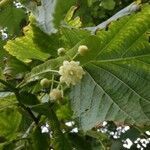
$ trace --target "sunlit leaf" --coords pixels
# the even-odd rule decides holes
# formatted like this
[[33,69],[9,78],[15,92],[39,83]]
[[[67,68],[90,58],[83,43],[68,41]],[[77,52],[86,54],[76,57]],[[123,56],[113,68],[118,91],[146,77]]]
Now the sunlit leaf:
[[[33,30],[31,26],[27,26],[24,30],[24,32],[25,36],[16,38],[15,40],[9,40],[5,46],[4,47],[9,53],[10,54],[14,56],[20,60],[26,62],[31,61],[31,59],[36,59],[44,61],[46,59],[51,55],[47,53],[44,50],[39,47],[37,43],[39,43],[37,42],[38,41],[34,42],[34,35]],[[36,31],[37,32],[39,32],[41,36],[40,38],[44,38],[45,38],[44,36],[38,28]],[[39,42],[40,42],[40,40],[39,38]],[[32,27],[35,28],[37,27]]]
[[21,121],[21,116],[19,112],[15,109],[8,108],[6,109],[0,110],[0,136],[3,136],[9,139],[11,139],[12,137],[12,139],[17,135],[17,131],[19,127],[19,125]]

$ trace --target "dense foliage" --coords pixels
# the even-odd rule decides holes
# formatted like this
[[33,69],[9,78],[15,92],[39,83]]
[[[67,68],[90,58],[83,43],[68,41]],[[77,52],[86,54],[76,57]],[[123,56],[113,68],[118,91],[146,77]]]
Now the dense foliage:
[[5,150],[98,150],[112,149],[110,150],[136,149],[145,150],[150,148],[150,44],[150,6],[149,1],[145,0],[74,0],[20,0],[16,1],[10,0],[0,0],[0,104],[0,149]]

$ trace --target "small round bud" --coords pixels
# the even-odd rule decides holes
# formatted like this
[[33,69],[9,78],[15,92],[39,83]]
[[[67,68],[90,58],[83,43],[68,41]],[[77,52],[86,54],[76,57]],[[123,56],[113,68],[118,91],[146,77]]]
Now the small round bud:
[[53,89],[50,93],[49,95],[52,101],[53,100],[60,100],[63,96],[62,97],[62,92],[58,89]]
[[44,88],[49,88],[50,84],[50,80],[49,80],[46,78],[45,78],[40,81],[40,85]]
[[89,50],[87,46],[85,45],[80,45],[78,49],[79,54],[82,56],[84,56],[87,52]]
[[57,54],[60,56],[61,56],[65,55],[65,51],[66,52],[64,48],[60,48],[57,50]]

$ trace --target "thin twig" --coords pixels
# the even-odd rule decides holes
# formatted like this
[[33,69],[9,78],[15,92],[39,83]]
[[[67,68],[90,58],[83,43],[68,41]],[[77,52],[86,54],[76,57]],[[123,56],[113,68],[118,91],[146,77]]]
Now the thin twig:
[[35,117],[35,116],[29,107],[27,107],[23,104],[22,103],[20,99],[21,99],[21,98],[18,91],[16,92],[15,93],[15,94],[20,106],[26,111],[28,112],[28,113],[35,123],[36,124],[38,125],[39,121],[39,117]]

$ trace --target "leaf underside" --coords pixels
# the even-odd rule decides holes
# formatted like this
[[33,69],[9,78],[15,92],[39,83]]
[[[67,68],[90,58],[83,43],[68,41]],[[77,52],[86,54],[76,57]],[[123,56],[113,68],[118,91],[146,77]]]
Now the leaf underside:
[[91,37],[82,43],[85,44],[89,47],[90,51],[85,58],[78,57],[78,58],[84,66],[86,71],[86,74],[80,84],[73,86],[70,95],[71,101],[71,105],[74,112],[74,117],[79,119],[80,126],[85,132],[105,120],[109,120],[122,123],[136,124],[139,125],[150,124],[150,66],[150,45],[148,41],[147,33],[150,28],[150,6],[148,5],[143,8],[141,12],[124,18],[115,23],[111,24],[108,31],[99,31],[97,35],[97,41],[95,37]]

